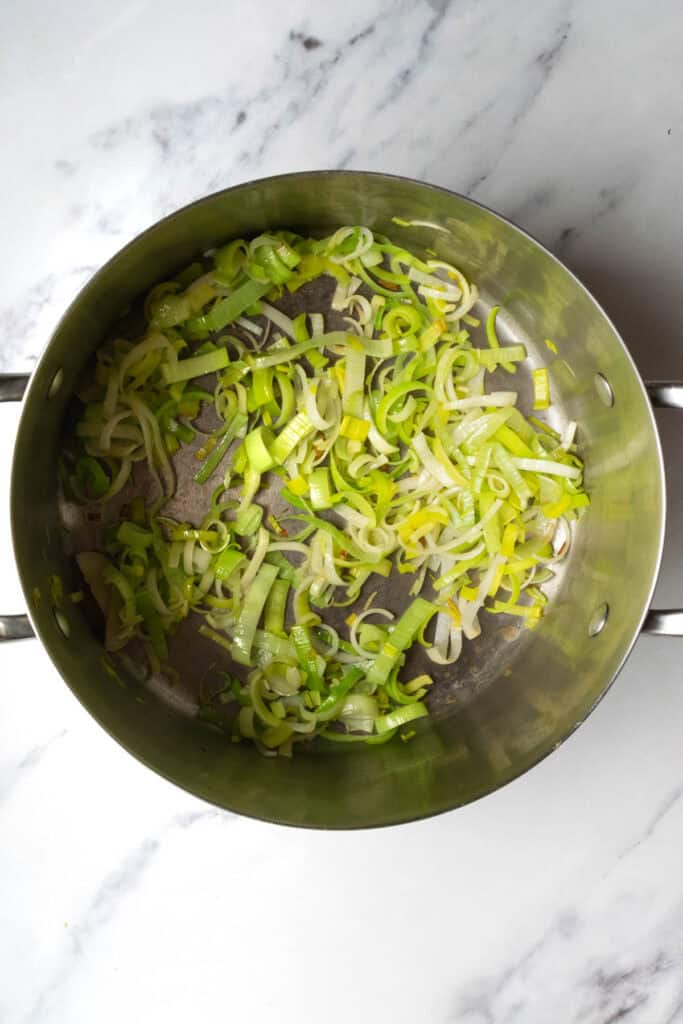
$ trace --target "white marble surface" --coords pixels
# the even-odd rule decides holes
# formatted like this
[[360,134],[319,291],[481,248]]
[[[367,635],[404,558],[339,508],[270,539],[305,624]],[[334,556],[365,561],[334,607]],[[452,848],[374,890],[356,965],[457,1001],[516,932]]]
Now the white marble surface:
[[[366,834],[312,834],[255,823],[213,810],[160,780],[123,753],[82,711],[35,642],[0,650],[0,1008],[1,1024],[76,1024],[197,1020],[449,1022],[453,1024],[670,1024],[683,1021],[683,643],[642,638],[612,692],[576,735],[534,771],[481,803],[421,824]],[[0,368],[30,368],[59,315],[91,272],[132,236],[170,209],[218,187],[278,171],[337,166],[393,171],[456,188],[511,215],[562,255],[610,309],[646,376],[683,376],[680,300],[683,273],[681,48],[683,9],[673,0],[652,4],[606,0],[364,0],[339,4],[206,2],[6,0],[0,7],[0,117],[4,141],[0,172]],[[681,601],[681,486],[671,499],[671,530],[659,598]],[[7,541],[0,564],[3,607],[20,609]],[[672,414],[661,417],[667,458],[678,453]],[[2,409],[2,428],[8,448],[16,410]],[[8,452],[4,451],[1,483],[6,490]]]

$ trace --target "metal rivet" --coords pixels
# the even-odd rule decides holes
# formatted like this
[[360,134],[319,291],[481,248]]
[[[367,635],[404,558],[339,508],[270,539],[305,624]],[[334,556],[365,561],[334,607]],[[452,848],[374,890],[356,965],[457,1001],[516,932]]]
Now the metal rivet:
[[594,377],[594,384],[598,396],[605,406],[612,407],[615,401],[614,393],[608,380],[603,374],[598,372]]
[[595,637],[601,633],[607,622],[609,614],[609,606],[606,601],[597,607],[594,612],[589,623],[588,630],[589,637]]
[[61,388],[63,381],[63,369],[61,368],[56,371],[48,388],[47,393],[47,398],[51,399],[57,395]]
[[68,639],[70,635],[70,627],[68,621],[64,615],[59,609],[54,609],[54,617],[57,625],[64,637]]

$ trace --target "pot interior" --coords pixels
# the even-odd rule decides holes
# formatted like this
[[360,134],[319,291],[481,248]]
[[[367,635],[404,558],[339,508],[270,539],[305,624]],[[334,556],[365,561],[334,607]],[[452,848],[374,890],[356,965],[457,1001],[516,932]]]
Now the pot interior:
[[[322,172],[267,179],[210,196],[160,222],[124,249],[93,278],[64,317],[37,368],[27,394],[16,445],[12,493],[13,533],[18,566],[35,626],[65,680],[96,719],[140,760],[185,788],[221,806],[268,820],[324,827],[356,827],[405,821],[461,805],[502,785],[550,752],[587,714],[608,687],[636,637],[655,582],[663,534],[663,485],[661,458],[651,410],[638,375],[616,332],[591,297],[567,270],[528,236],[492,213],[457,195],[399,178],[352,172]],[[460,267],[480,288],[479,318],[494,304],[502,306],[498,330],[504,341],[524,343],[531,358],[514,380],[523,413],[531,410],[531,367],[549,365],[553,403],[546,418],[552,427],[575,419],[591,505],[575,533],[571,550],[548,591],[552,600],[537,630],[520,630],[514,621],[481,614],[483,636],[467,644],[460,662],[440,671],[430,718],[420,721],[412,742],[349,748],[320,742],[297,750],[294,759],[267,759],[196,718],[199,690],[209,664],[221,664],[214,646],[198,637],[191,622],[179,634],[173,649],[183,682],[172,685],[163,676],[146,680],[104,652],[97,624],[79,604],[55,610],[49,598],[51,576],[60,575],[67,589],[81,586],[71,551],[80,549],[89,524],[58,500],[57,461],[71,396],[95,349],[109,335],[120,314],[145,291],[217,243],[275,228],[291,228],[312,235],[346,224],[366,224],[424,257],[428,249]],[[403,597],[392,578],[378,602],[399,611]],[[424,223],[407,228],[391,222],[393,217]],[[548,337],[558,346],[556,356],[544,345]],[[181,508],[186,517],[192,510],[181,493]]]

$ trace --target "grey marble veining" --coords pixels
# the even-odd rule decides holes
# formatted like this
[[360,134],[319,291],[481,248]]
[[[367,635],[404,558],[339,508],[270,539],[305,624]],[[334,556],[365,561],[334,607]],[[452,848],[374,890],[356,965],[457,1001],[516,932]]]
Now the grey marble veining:
[[[481,1024],[681,1024],[683,1018],[683,701],[679,644],[642,639],[609,696],[574,737],[536,770],[485,801],[433,821],[381,832],[336,836],[279,829],[218,813],[151,775],[109,740],[76,703],[36,643],[3,648],[0,706],[0,1022],[10,1024],[222,1020],[227,1013],[245,1020]],[[58,5],[12,0],[0,9],[0,33],[6,42],[0,74],[0,116],[5,130],[1,176],[0,364],[3,371],[31,368],[61,313],[93,272],[133,236],[167,212],[209,191],[266,174],[320,167],[364,168],[414,176],[461,191],[513,218],[566,260],[611,313],[644,374],[683,377],[678,305],[683,271],[681,41],[683,14],[679,4],[574,0],[347,0],[345,4],[170,2],[74,0]],[[678,420],[662,416],[662,435],[672,470],[671,531],[659,597],[678,602],[683,575]],[[5,570],[0,575],[2,606],[13,603]]]
[[[9,203],[4,213],[21,259],[14,262],[0,298],[4,362],[24,365],[35,357],[60,312],[96,266],[148,223],[194,197],[246,178],[314,166],[383,169],[425,178],[498,206],[537,228],[539,219],[548,241],[571,251],[637,189],[649,147],[649,103],[628,106],[634,133],[642,138],[623,161],[624,140],[614,149],[611,126],[599,124],[591,73],[593,62],[611,63],[601,44],[611,5],[598,4],[588,22],[588,6],[565,1],[533,6],[527,4],[383,2],[371,8],[353,2],[335,13],[325,9],[308,12],[302,2],[246,17],[244,46],[237,32],[225,33],[218,71],[214,40],[202,40],[210,70],[181,75],[188,87],[179,90],[175,74],[168,98],[160,88],[141,94],[131,71],[119,81],[118,112],[104,101],[78,132],[73,122],[40,153],[41,195],[50,195],[47,244],[41,226],[42,206],[32,197],[37,222],[28,225],[20,203]],[[597,175],[578,174],[573,162],[602,163],[598,138],[588,147],[586,134],[607,130],[615,159]],[[101,45],[117,42],[125,55],[128,21],[101,37]],[[591,181],[592,193],[572,209],[568,201],[579,178]],[[640,29],[638,11],[621,11],[621,31]],[[9,158],[8,179],[21,174],[20,160],[29,155],[21,149]],[[75,71],[67,77],[65,92],[93,86]],[[169,86],[170,69],[159,62],[159,81]],[[16,7],[17,27],[24,25]]]
[[152,837],[146,837],[110,872],[105,876],[93,895],[89,904],[82,912],[76,925],[69,930],[67,942],[47,984],[36,992],[31,1006],[24,1020],[37,1024],[52,1015],[58,1016],[62,993],[82,959],[86,957],[98,932],[106,927],[111,917],[117,914],[122,903],[134,900],[137,889],[144,883],[146,872],[151,869],[165,842],[172,841],[174,834],[215,818],[220,812],[208,807],[175,815],[166,826]]
[[8,797],[15,786],[21,783],[24,777],[40,766],[43,759],[55,744],[67,734],[67,730],[63,729],[43,741],[29,748],[15,764],[5,765],[0,786],[0,804]]
[[676,839],[682,789],[679,785],[664,801],[640,835],[618,852],[613,863],[591,891],[578,896],[551,919],[542,934],[498,975],[486,976],[466,986],[456,999],[451,1020],[471,1024],[552,1019],[552,1013],[562,1013],[559,1019],[576,1024],[608,1024],[630,1018],[647,1022],[683,1020],[683,900],[679,892],[658,893],[651,876],[654,864],[674,870],[680,861]]

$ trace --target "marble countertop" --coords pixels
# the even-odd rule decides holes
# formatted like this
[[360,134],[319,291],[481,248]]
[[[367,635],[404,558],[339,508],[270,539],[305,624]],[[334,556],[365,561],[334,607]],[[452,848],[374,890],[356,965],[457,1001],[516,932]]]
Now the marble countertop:
[[[643,637],[611,692],[577,734],[535,770],[482,802],[419,824],[369,833],[325,834],[278,828],[219,812],[163,782],[120,750],[76,703],[36,641],[2,646],[0,663],[0,1020],[4,1024],[239,1020],[483,1024],[672,1024],[683,1021],[683,643]],[[578,273],[612,314],[645,377],[683,377],[680,300],[683,277],[683,134],[680,44],[683,10],[672,0],[653,5],[605,0],[364,0],[341,4],[216,2],[67,0],[59,5],[9,0],[0,8],[0,118],[5,142],[0,170],[0,370],[30,370],[60,313],[97,266],[159,216],[202,194],[249,178],[303,168],[346,167],[391,171],[449,186],[497,208],[537,235]],[[659,418],[671,476],[670,525],[658,603],[682,602],[683,480],[674,413]],[[6,528],[0,563],[0,597],[6,610],[21,610]],[[0,410],[8,449],[17,410]],[[10,452],[0,453],[3,494]]]

